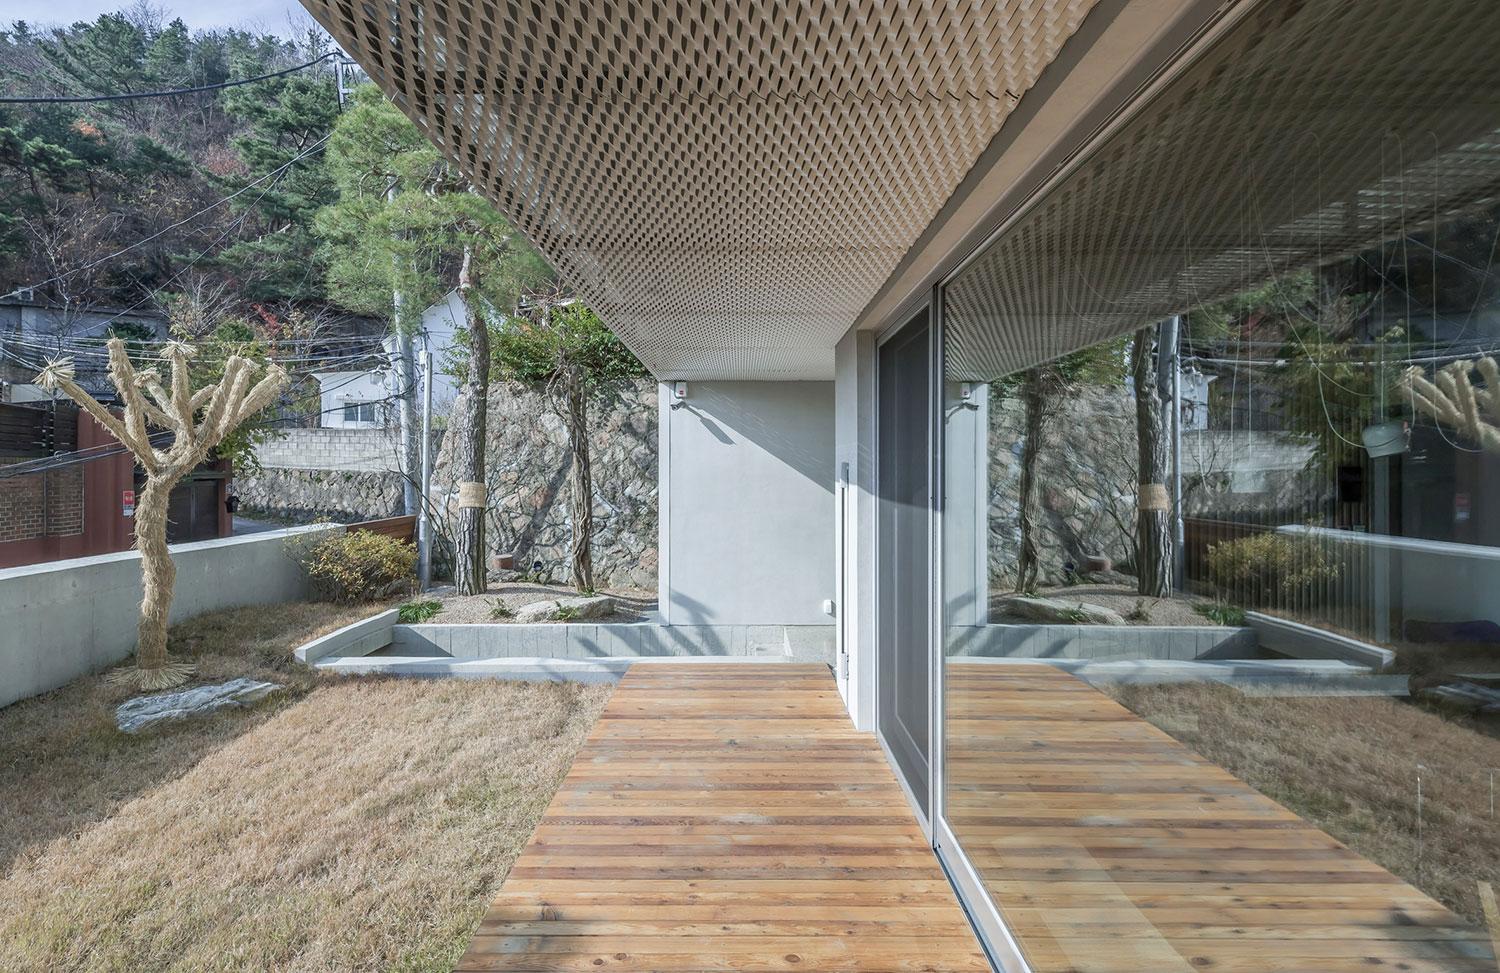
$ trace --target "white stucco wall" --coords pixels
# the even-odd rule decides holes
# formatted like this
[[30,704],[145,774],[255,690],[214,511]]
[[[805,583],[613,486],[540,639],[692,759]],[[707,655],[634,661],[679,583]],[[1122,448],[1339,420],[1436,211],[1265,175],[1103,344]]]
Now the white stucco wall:
[[[352,429],[357,428],[384,428],[388,414],[393,414],[393,409],[384,404],[389,395],[385,371],[335,371],[313,373],[320,386],[321,411],[319,425],[324,428]],[[344,413],[345,405],[376,402],[374,422],[356,422],[347,420]]]
[[668,624],[757,625],[833,624],[821,605],[835,593],[834,411],[832,382],[704,382],[690,382],[687,403],[674,411],[671,383],[661,386],[659,478],[661,553],[659,576],[661,613]]
[[[61,686],[76,678],[121,662],[135,649],[138,606],[141,598],[141,570],[138,552],[128,551],[0,570],[0,682],[0,707]],[[170,620],[174,622],[208,611],[244,605],[286,602],[309,597],[306,575],[288,552],[287,537],[343,529],[332,525],[318,525],[171,546],[177,574]]]

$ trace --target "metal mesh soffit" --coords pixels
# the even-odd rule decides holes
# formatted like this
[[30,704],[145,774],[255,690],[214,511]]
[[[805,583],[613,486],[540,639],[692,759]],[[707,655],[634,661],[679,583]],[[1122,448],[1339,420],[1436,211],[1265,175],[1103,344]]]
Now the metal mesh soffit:
[[945,202],[1020,99],[1080,24],[1096,0],[852,0],[810,4],[778,0],[730,5],[524,0],[302,0],[305,6],[440,148],[537,246],[635,353],[659,376],[681,378],[830,378],[834,346]]
[[1454,0],[1416,4],[1402,0],[1266,0],[1088,156],[963,270],[944,291],[948,371],[953,380],[992,380],[1298,269],[1318,265],[1394,239],[1408,239],[1457,214],[1500,203],[1500,19],[1500,4],[1492,0]]

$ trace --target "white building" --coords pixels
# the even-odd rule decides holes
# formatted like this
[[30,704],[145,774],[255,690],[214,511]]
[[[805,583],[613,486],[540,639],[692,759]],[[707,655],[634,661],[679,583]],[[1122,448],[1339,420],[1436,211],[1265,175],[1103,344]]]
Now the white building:
[[[394,364],[398,351],[398,340],[392,334],[381,342],[390,364],[359,371],[322,371],[313,373],[320,386],[320,426],[327,428],[383,428],[396,422],[396,413],[393,403],[401,390],[399,376]],[[458,330],[464,325],[465,305],[455,290],[423,312],[420,329],[413,339],[414,353],[419,357],[424,349],[433,355],[433,411],[441,416],[450,410],[460,383],[446,371]],[[421,377],[419,368],[417,378],[419,396]]]

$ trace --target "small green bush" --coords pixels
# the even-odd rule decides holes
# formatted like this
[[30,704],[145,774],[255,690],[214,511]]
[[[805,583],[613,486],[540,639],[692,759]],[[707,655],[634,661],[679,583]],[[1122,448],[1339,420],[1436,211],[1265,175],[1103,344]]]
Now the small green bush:
[[491,604],[490,617],[496,620],[501,620],[513,618],[515,613],[506,603],[499,599],[495,599]]
[[436,600],[426,599],[406,602],[398,606],[398,618],[401,624],[419,624],[426,621],[442,611],[442,603]]
[[414,577],[418,553],[411,544],[387,536],[366,531],[357,531],[324,537],[299,554],[299,560],[317,594],[330,601],[349,602],[372,600],[387,596],[398,583]]
[[1243,627],[1245,623],[1245,610],[1236,606],[1218,602],[1194,604],[1194,610],[1199,614],[1218,625],[1233,627]]
[[1316,594],[1317,586],[1340,577],[1341,566],[1325,544],[1311,535],[1282,533],[1271,531],[1219,543],[1208,547],[1207,564],[1210,579],[1235,600],[1258,604],[1272,604],[1287,596]]

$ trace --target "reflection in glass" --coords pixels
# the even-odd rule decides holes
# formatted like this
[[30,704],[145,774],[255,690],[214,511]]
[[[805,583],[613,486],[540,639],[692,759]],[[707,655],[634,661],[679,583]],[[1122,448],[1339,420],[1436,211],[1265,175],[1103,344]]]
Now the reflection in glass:
[[[1477,881],[1500,874],[1500,846],[1484,795],[1500,754],[1492,728],[1415,702],[1317,703],[1266,682],[1261,697],[1203,682],[1205,669],[1160,666],[1216,656],[1264,663],[1313,654],[1392,664],[1382,685],[1457,704],[1500,689],[1500,365],[1500,113],[1487,93],[1500,87],[1500,48],[1480,40],[1500,29],[1500,4],[1263,3],[966,267],[943,291],[943,446],[944,818],[1028,952],[1054,947],[1058,917],[1035,903],[1035,882],[1095,883],[1073,906],[1101,908],[1151,949],[1119,968],[1166,969],[1188,958],[1150,912],[1150,895],[1190,889],[1195,868],[1225,884],[1287,885],[1274,866],[1318,872],[1313,859],[1267,830],[1225,844],[1190,825],[1219,794],[1228,820],[1245,801],[1178,778],[1162,736],[1080,682],[1018,682],[1017,658],[1086,661],[1099,684],[1127,670],[1148,681],[1169,670],[1200,685],[1106,691],[1471,920],[1478,920]],[[1454,827],[1418,846],[1414,789],[1419,764],[1429,774],[1427,802]],[[1344,733],[1351,722],[1387,736],[1385,765]],[[1158,471],[1143,464],[1142,442],[1157,437],[1170,458]],[[1141,579],[1161,567],[1174,590],[1159,598]],[[1167,537],[1162,558],[1145,541],[1152,523]],[[1025,721],[1048,732],[1015,737]],[[1359,830],[1380,819],[1379,841]],[[1430,856],[1449,856],[1440,878]]]

